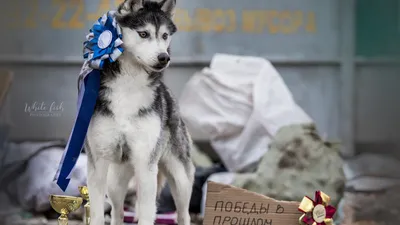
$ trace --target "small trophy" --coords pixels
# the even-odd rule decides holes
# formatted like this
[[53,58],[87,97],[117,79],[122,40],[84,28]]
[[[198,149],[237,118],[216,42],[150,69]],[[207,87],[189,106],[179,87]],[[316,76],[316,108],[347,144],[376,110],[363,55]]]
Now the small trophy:
[[81,196],[86,202],[86,204],[84,206],[84,223],[85,225],[89,225],[90,223],[90,209],[89,194],[87,186],[81,186],[79,187],[79,191],[81,195]]
[[59,195],[50,195],[49,200],[51,205],[54,210],[60,214],[61,214],[58,219],[58,225],[68,225],[68,214],[78,209],[81,205],[83,201],[84,200],[80,197],[65,196]]

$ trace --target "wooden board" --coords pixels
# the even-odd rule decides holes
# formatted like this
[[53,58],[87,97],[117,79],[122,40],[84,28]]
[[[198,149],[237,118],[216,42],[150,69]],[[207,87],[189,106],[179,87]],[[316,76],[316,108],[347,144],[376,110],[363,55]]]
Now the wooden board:
[[208,181],[205,214],[203,225],[273,225],[297,225],[300,217],[302,213],[298,211],[299,202],[279,201],[260,194],[231,186]]

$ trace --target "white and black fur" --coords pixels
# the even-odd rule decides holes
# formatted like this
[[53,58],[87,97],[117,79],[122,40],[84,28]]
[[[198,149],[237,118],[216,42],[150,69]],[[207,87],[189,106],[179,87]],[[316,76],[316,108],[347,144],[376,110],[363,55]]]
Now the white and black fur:
[[88,184],[91,207],[91,225],[104,225],[104,201],[106,192],[112,204],[111,225],[123,225],[123,205],[129,181],[134,177],[137,188],[137,197],[136,210],[140,225],[153,225],[156,213],[156,198],[164,183],[164,177],[168,179],[177,210],[179,225],[190,225],[189,207],[195,170],[190,155],[190,151],[192,142],[184,123],[180,117],[177,105],[169,90],[162,81],[163,70],[169,65],[169,49],[171,36],[178,30],[172,21],[176,0],[164,0],[158,3],[146,0],[127,0],[118,7],[116,18],[122,30],[124,52],[115,63],[106,64],[101,76],[101,87],[94,114],[90,123],[85,145],[85,149],[89,157],[88,164]]

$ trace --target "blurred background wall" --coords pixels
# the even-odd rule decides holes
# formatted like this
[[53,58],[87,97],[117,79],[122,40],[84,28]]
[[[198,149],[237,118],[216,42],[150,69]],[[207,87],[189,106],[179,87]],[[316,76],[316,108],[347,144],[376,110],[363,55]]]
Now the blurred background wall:
[[[178,0],[178,7],[175,18],[179,30],[172,42],[172,65],[165,75],[165,80],[176,96],[180,96],[182,88],[193,73],[208,65],[214,52],[260,56],[271,60],[283,77],[299,105],[315,120],[322,135],[330,139],[341,139],[346,146],[345,153],[354,154],[353,143],[359,148],[369,146],[393,146],[400,138],[400,120],[396,119],[400,112],[400,102],[398,85],[400,81],[395,57],[399,52],[394,42],[400,38],[400,0],[385,0],[385,5],[372,0],[362,0],[354,4],[353,0],[253,0],[249,1],[235,0]],[[13,126],[11,140],[46,140],[67,138],[72,127],[76,110],[77,88],[77,78],[82,62],[82,43],[91,25],[103,13],[119,4],[120,0],[14,0],[2,3],[0,18],[2,30],[0,37],[0,67],[10,69],[15,75],[7,109],[10,113],[10,121]],[[194,129],[192,133],[195,139],[200,140],[206,137]],[[382,147],[371,147],[378,150]],[[41,107],[45,112],[39,112]]]

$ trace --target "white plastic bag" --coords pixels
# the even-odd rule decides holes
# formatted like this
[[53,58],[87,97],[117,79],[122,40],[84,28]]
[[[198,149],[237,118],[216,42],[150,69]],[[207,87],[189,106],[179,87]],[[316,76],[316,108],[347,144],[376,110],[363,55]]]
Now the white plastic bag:
[[[65,192],[62,191],[53,180],[55,172],[57,171],[58,166],[57,162],[61,160],[62,152],[60,149],[55,148],[43,151],[29,161],[26,171],[16,180],[17,184],[20,188],[18,194],[20,204],[26,209],[30,209],[39,212],[45,211],[50,209],[50,206],[48,198],[50,194],[66,195],[73,196],[80,196],[78,187],[86,184],[87,170],[86,172],[87,157],[85,154],[81,154],[78,159],[74,170],[71,176],[70,184]],[[23,185],[28,184],[30,185]]]
[[[23,159],[26,165],[21,167],[21,169],[25,169],[19,173],[7,184],[8,193],[19,205],[22,209],[38,212],[42,212],[51,209],[48,199],[50,194],[54,194],[76,196],[80,196],[78,186],[86,185],[87,170],[86,172],[87,157],[85,154],[81,154],[77,161],[76,168],[71,176],[71,181],[65,193],[61,190],[53,180],[56,171],[63,152],[63,148],[59,146],[47,147],[41,150],[39,146],[43,145],[45,144],[34,144],[27,142],[28,143],[14,145],[14,149],[18,151],[19,154],[14,156],[16,160],[18,156]],[[14,160],[9,157],[8,160]],[[17,165],[19,161],[15,161]]]
[[201,72],[194,75],[186,85],[180,99],[181,115],[190,128],[198,129],[203,133],[208,134],[212,145],[229,171],[234,172],[242,171],[258,162],[268,149],[268,145],[271,139],[282,126],[292,124],[313,122],[311,118],[295,103],[289,90],[277,71],[270,62],[262,58],[256,57],[216,54],[212,60],[210,68],[204,68]]

